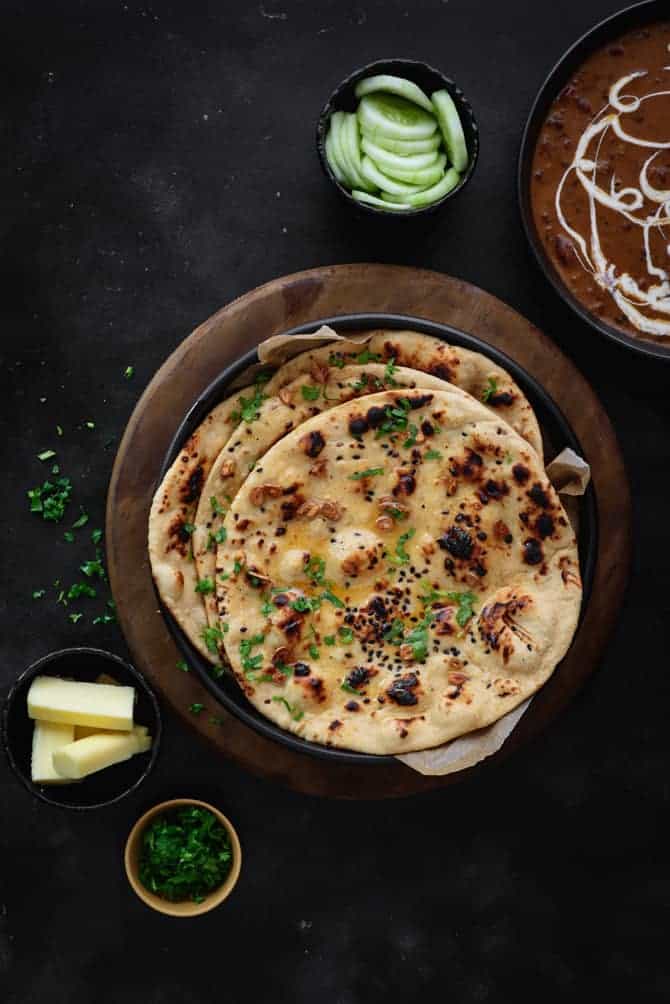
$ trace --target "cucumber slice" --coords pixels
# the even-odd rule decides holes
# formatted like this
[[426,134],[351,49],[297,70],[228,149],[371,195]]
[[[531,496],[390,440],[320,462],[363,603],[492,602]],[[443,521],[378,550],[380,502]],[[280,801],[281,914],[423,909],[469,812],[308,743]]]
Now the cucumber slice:
[[351,194],[356,201],[378,207],[390,211],[400,211],[413,208],[407,204],[401,203],[389,203],[367,192],[354,189]]
[[361,190],[376,191],[376,186],[372,186],[367,178],[363,175],[361,167],[361,159],[360,140],[357,117],[355,113],[345,114],[341,126],[341,137],[344,152],[350,167],[350,173],[354,179],[355,183],[352,187]]
[[450,168],[437,184],[426,189],[400,196],[382,192],[382,198],[394,203],[398,200],[402,200],[403,204],[407,203],[414,207],[426,206],[441,199],[457,185],[460,180],[460,175],[454,168]]
[[453,100],[447,90],[436,91],[432,96],[432,100],[450,162],[458,172],[463,172],[468,164],[468,153],[462,126],[457,109]]
[[381,91],[398,95],[420,106],[433,115],[433,108],[430,100],[420,87],[411,81],[396,76],[382,74],[358,81],[355,90],[356,97],[361,98],[365,95],[374,92]]
[[342,185],[349,187],[347,180],[335,156],[333,148],[333,133],[331,127],[327,134],[325,142],[325,148],[326,158],[330,167],[338,182]]
[[404,172],[396,168],[383,172],[395,181],[402,181],[422,189],[426,188],[438,182],[443,176],[446,165],[446,154],[440,154],[436,163],[424,169]]
[[341,111],[337,111],[331,116],[330,123],[330,130],[332,137],[332,150],[334,159],[338,164],[345,179],[344,184],[350,189],[356,187],[349,164],[348,159],[345,154],[342,141],[342,122],[345,113]]
[[410,155],[429,152],[438,149],[442,141],[441,133],[437,132],[432,136],[425,139],[413,140],[402,140],[392,139],[376,134],[371,134],[363,129],[363,136],[373,142],[378,146],[388,151],[402,155]]
[[437,123],[434,117],[415,104],[393,94],[376,93],[363,96],[358,107],[358,116],[361,127],[374,134],[378,133],[393,139],[422,139],[433,135],[437,127]]
[[436,150],[409,156],[403,156],[388,151],[364,137],[361,142],[361,148],[382,170],[391,171],[395,168],[405,171],[420,170],[434,165],[438,159],[438,154]]
[[420,191],[420,186],[412,185],[397,181],[384,174],[374,163],[368,156],[364,156],[362,163],[362,171],[369,184],[374,185],[376,189],[380,189],[384,192],[392,193],[402,201],[409,195]]

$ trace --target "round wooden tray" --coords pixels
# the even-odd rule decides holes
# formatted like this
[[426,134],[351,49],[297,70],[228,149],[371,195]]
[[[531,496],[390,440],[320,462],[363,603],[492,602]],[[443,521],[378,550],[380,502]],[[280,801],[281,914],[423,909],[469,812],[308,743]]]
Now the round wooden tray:
[[[186,338],[153,377],[132,414],[118,451],[109,488],[106,523],[108,568],[120,623],[136,663],[185,722],[241,766],[304,793],[347,798],[380,798],[408,795],[455,782],[486,768],[539,732],[559,712],[596,667],[619,610],[630,565],[631,505],[625,468],[616,437],[604,409],[586,381],[555,344],[514,310],[475,286],[435,272],[387,265],[353,264],[318,268],[277,279],[252,291],[220,310]],[[525,715],[499,752],[476,767],[444,777],[425,777],[398,762],[361,767],[337,764],[294,752],[261,736],[217,705],[194,676],[176,669],[179,654],[162,617],[152,582],[146,544],[148,514],[160,466],[176,427],[196,397],[231,362],[264,339],[309,320],[358,311],[412,314],[458,327],[503,350],[537,379],[561,408],[578,437],[591,466],[599,526],[598,552],[591,596],[580,629],[560,669],[537,694]],[[197,717],[187,710],[194,701],[203,703],[206,709]]]

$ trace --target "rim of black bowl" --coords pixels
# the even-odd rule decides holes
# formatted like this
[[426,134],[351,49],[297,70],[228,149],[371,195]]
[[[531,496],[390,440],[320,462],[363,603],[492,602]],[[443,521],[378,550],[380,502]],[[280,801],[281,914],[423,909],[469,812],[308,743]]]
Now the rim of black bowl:
[[553,67],[541,86],[533,103],[523,133],[518,161],[517,192],[523,228],[535,259],[545,277],[564,302],[586,323],[603,336],[641,355],[670,362],[670,347],[631,335],[601,320],[587,309],[569,290],[554,267],[544,249],[534,222],[530,202],[530,174],[533,156],[540,129],[550,105],[578,66],[595,50],[617,35],[657,20],[668,19],[667,0],[642,0],[600,21],[589,29],[569,47]]
[[[2,741],[8,761],[16,776],[31,795],[50,805],[76,811],[88,811],[114,805],[135,791],[144,781],[154,768],[158,756],[162,735],[162,721],[159,704],[155,693],[139,670],[121,657],[105,650],[89,646],[73,646],[48,653],[27,667],[12,684],[5,700],[2,718]],[[84,804],[69,801],[50,796],[44,788],[32,782],[17,762],[9,740],[9,717],[18,689],[29,679],[59,660],[71,656],[93,656],[107,660],[122,668],[131,675],[142,689],[152,706],[155,718],[155,725],[150,756],[142,772],[134,783],[113,797],[99,802]]]
[[[506,369],[514,378],[542,418],[544,427],[549,429],[552,437],[583,455],[583,449],[562,411],[540,384],[517,363],[498,349],[469,334],[448,325],[409,315],[374,313],[361,313],[327,317],[304,323],[282,333],[288,336],[313,332],[324,324],[348,331],[384,328],[395,330],[412,329],[483,354]],[[297,752],[348,765],[373,766],[395,762],[395,756],[362,753],[315,743],[280,728],[260,713],[246,698],[236,681],[227,675],[217,679],[212,676],[209,663],[190,642],[155,590],[167,626],[180,651],[210,694],[230,712],[258,733]],[[245,370],[259,361],[254,347],[229,366],[200,394],[183,419],[169,446],[158,477],[160,483],[183,443],[216,403],[224,398],[232,382]],[[580,561],[583,584],[583,595],[580,624],[587,606],[597,557],[598,524],[593,487],[589,486],[581,501],[583,506],[580,524]]]
[[[318,118],[316,132],[316,146],[321,167],[340,195],[351,207],[363,213],[384,219],[397,218],[414,219],[434,213],[453,197],[462,191],[473,175],[479,155],[479,130],[472,108],[463,91],[453,80],[436,68],[423,61],[406,58],[387,58],[376,60],[353,71],[334,89],[324,105]],[[327,128],[331,115],[338,110],[354,110],[356,99],[348,95],[358,81],[365,77],[384,73],[404,77],[427,89],[433,91],[440,88],[426,88],[425,82],[418,78],[431,76],[440,81],[440,87],[448,90],[457,107],[465,135],[469,158],[468,165],[458,184],[439,200],[429,205],[408,210],[398,211],[387,210],[357,201],[337,179],[332,171],[325,152]]]

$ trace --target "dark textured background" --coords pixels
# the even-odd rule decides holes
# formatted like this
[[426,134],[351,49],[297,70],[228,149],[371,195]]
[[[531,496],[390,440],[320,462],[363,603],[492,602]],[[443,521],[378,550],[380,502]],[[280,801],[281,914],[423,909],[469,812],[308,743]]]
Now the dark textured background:
[[[217,759],[167,713],[164,748],[157,771],[137,795],[111,810],[79,817],[33,802],[4,766],[0,767],[0,996],[9,1004],[163,1004],[205,1001],[352,1004],[398,999],[510,1002],[525,988],[544,1000],[603,1000],[618,991],[634,1002],[667,999],[669,703],[668,627],[668,370],[605,343],[572,318],[532,265],[520,228],[514,190],[515,160],[523,122],[535,92],[552,63],[578,34],[617,6],[609,0],[565,0],[549,5],[485,0],[249,3],[228,14],[226,3],[49,2],[0,5],[3,142],[1,209],[3,479],[1,693],[25,665],[50,649],[83,641],[125,652],[118,629],[91,626],[91,614],[74,626],[54,600],[53,580],[71,581],[91,550],[88,531],[70,546],[59,528],[29,515],[24,492],[46,474],[35,453],[53,446],[81,501],[100,525],[115,447],[138,395],[161,361],[194,326],[231,298],[276,275],[321,264],[368,259],[427,266],[472,280],[519,308],[571,354],[598,390],[621,437],[636,498],[635,570],[624,614],[606,660],[585,691],[543,737],[499,768],[466,785],[397,803],[328,803],[274,788]],[[313,153],[313,128],[321,103],[338,79],[360,64],[388,54],[423,58],[450,73],[465,89],[479,118],[483,149],[475,179],[428,236],[413,242],[399,227],[395,238],[348,214],[327,188]],[[163,797],[189,793],[210,796],[237,822],[246,854],[241,882],[227,906],[196,922],[178,922],[151,913],[129,892],[120,863],[124,838],[139,811]],[[33,602],[31,590],[47,586],[47,598]]]

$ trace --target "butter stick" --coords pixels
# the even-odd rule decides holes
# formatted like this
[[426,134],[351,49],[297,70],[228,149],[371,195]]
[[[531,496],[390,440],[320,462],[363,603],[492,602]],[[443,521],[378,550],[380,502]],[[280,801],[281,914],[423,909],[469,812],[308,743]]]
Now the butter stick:
[[64,779],[80,779],[105,768],[129,759],[134,755],[142,751],[142,746],[149,741],[148,737],[139,737],[133,732],[125,734],[100,732],[70,743],[53,753],[53,766],[57,774]]
[[33,782],[39,784],[57,784],[67,783],[68,779],[63,777],[54,770],[53,763],[53,754],[73,741],[74,735],[74,726],[67,724],[62,724],[39,721],[35,721],[32,744],[31,769],[31,777]]
[[130,687],[65,680],[56,677],[38,676],[34,680],[28,693],[28,713],[30,717],[38,720],[130,732],[133,727],[134,688]]

